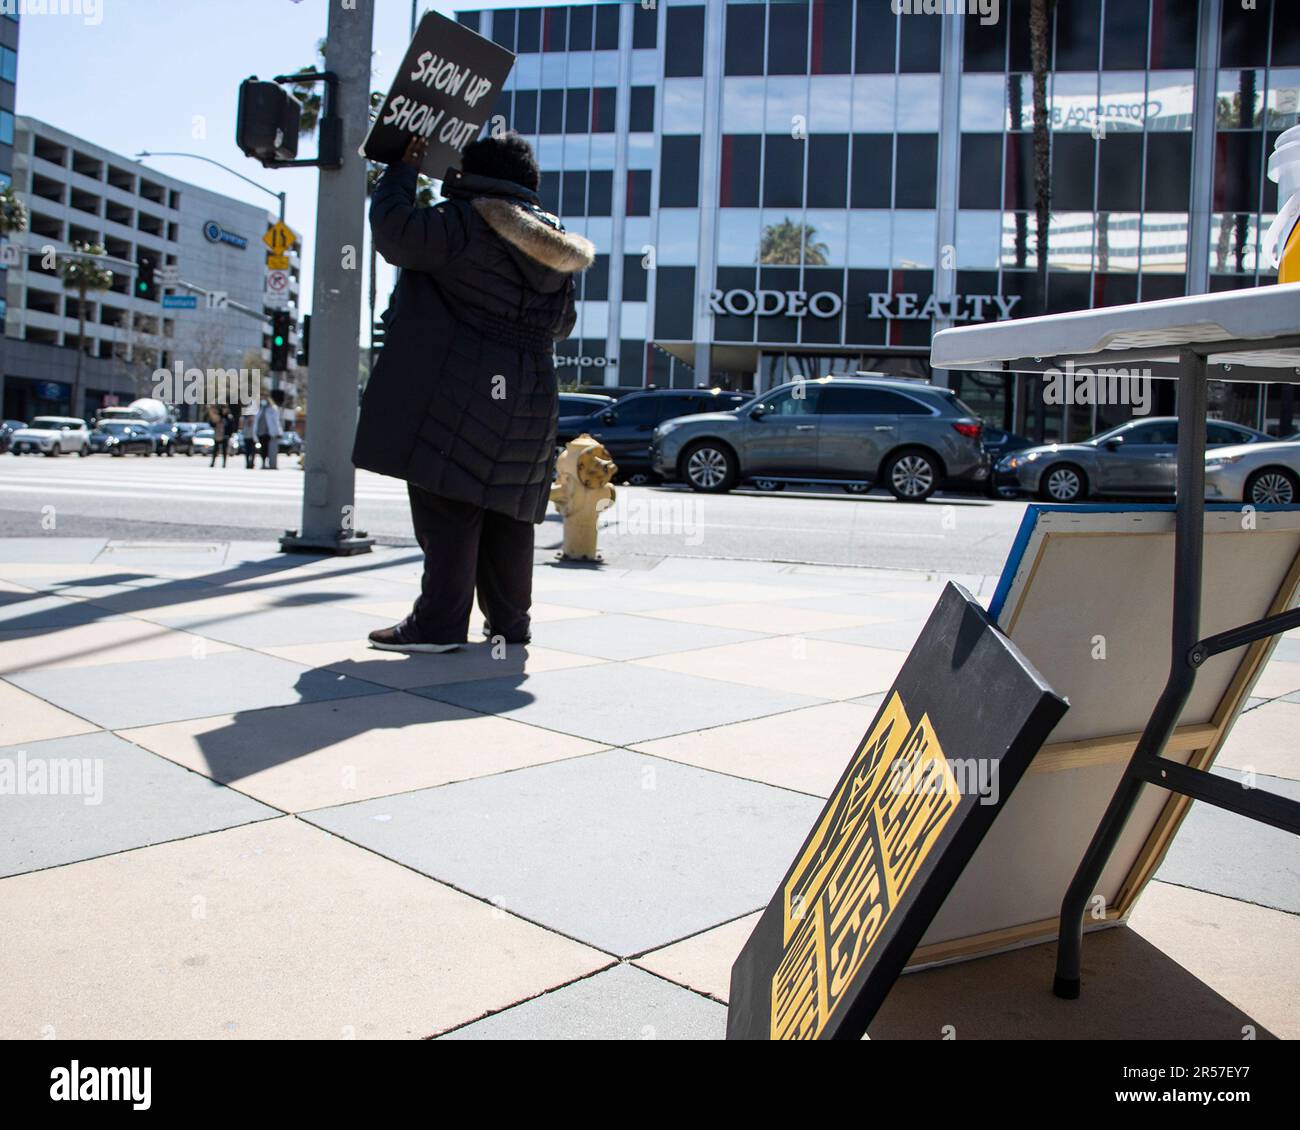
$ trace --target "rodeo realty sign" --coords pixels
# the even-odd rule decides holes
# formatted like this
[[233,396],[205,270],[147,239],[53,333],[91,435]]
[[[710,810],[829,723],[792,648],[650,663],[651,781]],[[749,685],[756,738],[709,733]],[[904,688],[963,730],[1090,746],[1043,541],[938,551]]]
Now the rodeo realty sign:
[[[922,320],[944,316],[954,322],[1008,319],[1021,299],[1020,295],[955,295],[945,301],[933,295],[924,298],[916,293],[886,293],[872,293],[867,296],[870,317],[894,320]],[[830,290],[810,293],[800,290],[785,291],[772,289],[751,290],[734,288],[729,290],[715,289],[708,294],[708,312],[719,315],[802,318],[809,315],[823,319],[836,317],[845,305],[842,296]]]
[[410,141],[418,137],[430,142],[420,172],[441,179],[449,166],[459,167],[463,148],[478,135],[512,66],[515,55],[463,26],[432,11],[425,15],[360,152],[369,159],[386,165],[400,161]]

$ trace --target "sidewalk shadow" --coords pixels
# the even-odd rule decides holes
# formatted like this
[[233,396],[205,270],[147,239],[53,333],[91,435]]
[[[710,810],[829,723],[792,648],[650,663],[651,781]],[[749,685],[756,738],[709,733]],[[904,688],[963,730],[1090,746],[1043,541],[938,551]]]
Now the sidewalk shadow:
[[960,1039],[1079,1040],[1147,1039],[1152,1040],[1241,1040],[1249,1027],[1258,1039],[1276,1039],[1269,1030],[1129,927],[1119,926],[1087,934],[1084,944],[1083,990],[1078,1001],[1057,999],[1051,991],[1056,955],[1056,943],[1044,943],[1007,953],[900,976],[868,1030],[872,1040],[931,1039]]
[[[295,684],[300,702],[237,712],[226,725],[197,736],[196,741],[207,767],[206,775],[223,784],[237,785],[238,781],[363,735],[372,735],[379,747],[385,740],[385,733],[417,724],[436,727],[430,736],[436,739],[437,722],[426,717],[386,725],[384,708],[392,695],[404,694],[404,690],[377,683],[373,677],[381,665],[391,678],[393,660],[349,661],[304,671]],[[526,679],[527,647],[512,647],[505,658],[490,661],[505,668],[494,676],[514,683],[508,692],[519,706],[534,700],[533,694],[516,690]],[[469,645],[460,652],[443,655],[409,655],[400,664],[439,661],[436,670],[431,663],[427,680],[417,683],[421,689],[437,690],[437,679],[446,662],[458,657],[478,666],[483,662],[476,654],[491,645]],[[368,693],[338,699],[322,699],[317,691],[322,677],[335,678],[345,677],[366,682]],[[447,702],[430,693],[411,696],[429,703],[430,707],[446,706],[473,713],[499,713]],[[306,703],[332,707],[326,720],[322,711],[308,721],[288,710]],[[455,686],[481,680],[454,680]]]

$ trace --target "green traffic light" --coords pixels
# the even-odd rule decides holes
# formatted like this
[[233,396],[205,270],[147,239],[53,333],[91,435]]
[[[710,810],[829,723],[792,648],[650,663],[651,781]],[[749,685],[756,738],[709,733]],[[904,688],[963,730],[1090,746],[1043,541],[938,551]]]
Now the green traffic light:
[[282,346],[285,342],[284,336],[276,335],[274,339],[274,343],[276,347]]

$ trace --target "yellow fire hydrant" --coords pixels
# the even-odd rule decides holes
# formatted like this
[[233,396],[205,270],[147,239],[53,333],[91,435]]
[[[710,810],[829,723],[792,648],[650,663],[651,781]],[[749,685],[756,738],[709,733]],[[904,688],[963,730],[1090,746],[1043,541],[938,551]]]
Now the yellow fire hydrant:
[[556,483],[550,493],[550,499],[564,519],[564,532],[561,558],[568,560],[601,560],[597,547],[597,515],[615,503],[616,491],[609,484],[618,469],[605,447],[585,433],[567,444],[556,463]]

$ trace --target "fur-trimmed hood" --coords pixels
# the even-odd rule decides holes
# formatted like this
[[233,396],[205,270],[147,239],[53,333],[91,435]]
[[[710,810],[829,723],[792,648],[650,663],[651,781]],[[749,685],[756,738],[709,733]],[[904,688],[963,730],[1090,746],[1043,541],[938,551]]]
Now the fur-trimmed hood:
[[532,260],[552,270],[568,274],[583,271],[593,265],[595,254],[594,245],[583,236],[565,231],[542,218],[549,214],[520,203],[499,197],[480,196],[472,199],[472,206],[499,237]]

